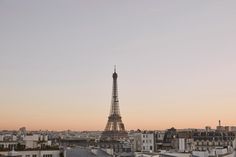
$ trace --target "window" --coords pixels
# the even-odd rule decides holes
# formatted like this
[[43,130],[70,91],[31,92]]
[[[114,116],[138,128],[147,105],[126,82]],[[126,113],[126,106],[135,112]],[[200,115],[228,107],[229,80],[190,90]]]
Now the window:
[[25,155],[25,157],[30,157],[30,155]]
[[152,146],[150,146],[150,150],[152,150]]
[[37,155],[35,154],[33,154],[32,157],[37,157]]

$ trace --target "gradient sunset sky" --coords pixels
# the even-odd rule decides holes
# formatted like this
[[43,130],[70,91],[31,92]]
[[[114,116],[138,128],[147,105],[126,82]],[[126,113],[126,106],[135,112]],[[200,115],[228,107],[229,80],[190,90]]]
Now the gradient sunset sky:
[[236,125],[236,0],[198,0],[194,1],[186,0],[132,0],[95,0],[71,1],[49,0],[38,1],[24,0],[16,1],[0,0],[0,129],[17,129],[24,126],[32,130],[44,129],[53,130],[104,130],[110,109],[113,66],[117,64],[119,96],[121,113],[126,129],[166,129],[171,127],[182,128],[202,128],[208,125],[215,127],[220,119],[223,125]]

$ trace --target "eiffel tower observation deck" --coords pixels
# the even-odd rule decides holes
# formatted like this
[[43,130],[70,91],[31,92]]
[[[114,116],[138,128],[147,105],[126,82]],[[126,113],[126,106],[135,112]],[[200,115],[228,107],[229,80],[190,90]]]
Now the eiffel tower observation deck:
[[116,66],[114,69],[114,72],[112,76],[113,77],[113,81],[112,96],[110,113],[108,119],[105,129],[102,134],[101,136],[101,140],[104,141],[110,141],[127,139],[128,137],[128,135],[125,129],[120,113],[118,96],[118,92],[117,81],[118,75],[116,72]]

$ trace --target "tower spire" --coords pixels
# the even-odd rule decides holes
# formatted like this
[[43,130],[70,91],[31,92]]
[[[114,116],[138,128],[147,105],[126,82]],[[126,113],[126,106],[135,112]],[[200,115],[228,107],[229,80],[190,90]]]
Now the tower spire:
[[114,71],[116,74],[116,65],[114,65]]

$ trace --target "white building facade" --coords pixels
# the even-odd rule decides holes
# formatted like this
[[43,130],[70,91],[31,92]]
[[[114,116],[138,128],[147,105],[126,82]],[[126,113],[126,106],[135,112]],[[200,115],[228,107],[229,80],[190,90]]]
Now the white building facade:
[[142,133],[141,139],[142,143],[142,152],[154,152],[154,147],[155,149],[154,144],[154,132],[145,131],[143,132]]

